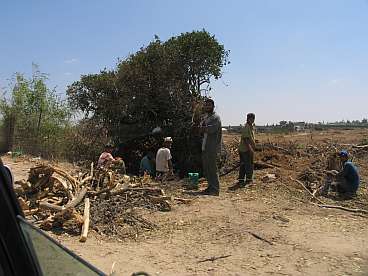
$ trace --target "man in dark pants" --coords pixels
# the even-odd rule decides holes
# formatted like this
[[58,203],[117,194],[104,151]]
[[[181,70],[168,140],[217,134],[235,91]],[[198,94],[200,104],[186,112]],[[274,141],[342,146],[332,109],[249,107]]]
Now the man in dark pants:
[[[245,185],[250,183],[253,181],[254,159],[255,144],[254,129],[255,114],[250,112],[247,116],[247,121],[244,128],[242,130],[241,135],[241,139],[238,150],[239,151],[240,163],[238,182],[234,185],[229,188],[231,190],[235,190],[239,188],[245,187]],[[245,179],[246,176],[246,181]]]
[[202,153],[203,171],[208,183],[207,189],[202,192],[202,194],[219,196],[219,178],[217,168],[217,155],[221,152],[222,136],[222,130],[220,117],[214,112],[214,101],[211,99],[207,99],[205,102],[204,109],[206,113],[206,117],[203,121],[200,129],[203,134]]
[[320,190],[317,190],[316,195],[320,194],[326,196],[329,191],[331,186],[335,186],[338,193],[340,197],[346,198],[350,198],[356,195],[359,185],[360,180],[357,168],[354,165],[350,160],[349,162],[349,156],[347,151],[343,150],[338,153],[342,165],[342,169],[339,172],[334,170],[327,171],[327,179],[325,183]]

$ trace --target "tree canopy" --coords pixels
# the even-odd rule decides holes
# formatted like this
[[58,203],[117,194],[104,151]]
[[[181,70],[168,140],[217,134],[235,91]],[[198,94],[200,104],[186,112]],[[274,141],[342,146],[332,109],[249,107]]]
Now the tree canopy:
[[163,42],[157,37],[147,46],[119,62],[114,70],[103,70],[97,74],[83,75],[80,80],[69,86],[67,91],[69,99],[73,106],[83,111],[86,117],[92,118],[105,126],[112,137],[124,137],[124,126],[136,125],[136,129],[142,129],[143,132],[157,125],[167,127],[171,127],[177,120],[188,120],[191,116],[193,102],[199,99],[210,90],[211,78],[218,79],[221,75],[223,66],[229,63],[228,58],[229,52],[218,42],[216,38],[206,31],[202,30],[181,34]]
[[69,86],[67,92],[71,105],[84,113],[85,117],[94,122],[96,126],[104,128],[111,139],[117,144],[124,143],[134,138],[141,137],[149,134],[157,126],[161,127],[166,135],[175,137],[176,145],[180,145],[180,154],[188,155],[193,147],[192,143],[193,139],[189,139],[193,122],[193,113],[203,96],[207,96],[210,89],[211,80],[220,78],[222,74],[222,68],[229,63],[228,58],[229,52],[218,42],[216,37],[204,30],[185,33],[171,38],[163,42],[157,36],[145,47],[124,59],[119,61],[115,69],[109,70],[105,69],[96,74],[83,75],[80,79]]

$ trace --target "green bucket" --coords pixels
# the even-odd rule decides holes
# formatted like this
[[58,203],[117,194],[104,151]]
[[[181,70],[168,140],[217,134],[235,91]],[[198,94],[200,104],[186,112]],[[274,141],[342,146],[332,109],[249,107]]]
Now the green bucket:
[[200,173],[188,173],[188,177],[192,186],[196,188],[198,188],[199,174]]

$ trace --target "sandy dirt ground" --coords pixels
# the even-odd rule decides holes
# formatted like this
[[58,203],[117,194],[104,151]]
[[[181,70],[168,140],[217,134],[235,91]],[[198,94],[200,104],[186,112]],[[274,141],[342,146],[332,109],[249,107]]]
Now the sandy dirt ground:
[[[86,243],[80,243],[77,237],[64,234],[59,235],[51,234],[54,238],[97,267],[109,274],[114,262],[117,275],[130,275],[134,272],[144,271],[152,275],[368,275],[368,215],[318,207],[312,204],[308,195],[303,189],[297,189],[287,176],[294,176],[310,163],[296,156],[294,160],[284,160],[288,167],[276,170],[279,176],[276,181],[270,183],[261,181],[262,176],[268,173],[275,173],[274,169],[256,171],[254,183],[246,188],[232,192],[226,190],[236,179],[237,172],[235,171],[221,178],[221,193],[219,197],[203,196],[193,196],[192,204],[178,204],[169,212],[147,212],[143,215],[159,226],[156,230],[144,233],[135,239],[120,240],[113,237],[106,237],[92,232]],[[368,137],[366,129],[352,131],[333,131],[309,134],[279,135],[260,135],[259,139],[264,142],[269,140],[318,145],[323,142],[335,140],[341,143],[358,143]],[[353,207],[366,208],[368,203],[363,195],[368,193],[366,181],[368,176],[368,158],[363,156],[355,160],[362,175],[362,183],[358,198],[344,202],[328,202],[336,205],[347,204]],[[34,162],[28,159],[3,157],[3,161],[11,167],[17,179],[27,178],[27,172]],[[224,137],[229,142],[237,136],[228,135]],[[171,182],[166,184],[180,187],[179,183]]]

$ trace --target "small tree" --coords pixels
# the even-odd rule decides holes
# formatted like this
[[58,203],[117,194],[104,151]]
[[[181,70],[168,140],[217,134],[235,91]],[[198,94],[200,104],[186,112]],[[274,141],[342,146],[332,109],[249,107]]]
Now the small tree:
[[34,64],[35,71],[30,79],[19,73],[15,75],[12,91],[1,99],[0,112],[2,114],[3,120],[12,126],[11,133],[7,132],[11,136],[11,141],[15,136],[14,145],[11,142],[10,147],[14,146],[27,152],[34,154],[50,155],[55,154],[58,145],[60,151],[60,142],[64,131],[69,125],[69,121],[71,113],[67,105],[57,97],[55,91],[48,88],[45,83],[47,79],[46,75],[41,73]]

